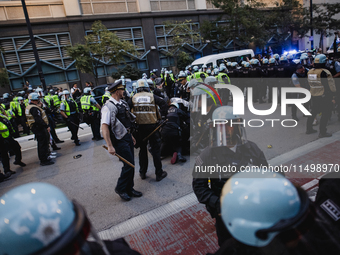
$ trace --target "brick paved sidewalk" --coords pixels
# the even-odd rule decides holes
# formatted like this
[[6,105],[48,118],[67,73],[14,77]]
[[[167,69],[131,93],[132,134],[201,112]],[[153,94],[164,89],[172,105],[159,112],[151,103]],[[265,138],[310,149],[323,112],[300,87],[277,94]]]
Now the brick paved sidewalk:
[[[218,249],[216,231],[215,233],[214,221],[203,205],[197,203],[192,206],[156,222],[137,231],[132,234],[125,236],[125,238],[132,248],[143,254],[160,254],[164,255],[171,254],[184,254],[188,255],[195,254],[202,254],[213,253]],[[340,149],[340,141],[335,139],[327,144],[319,147],[317,146],[305,154],[301,153],[299,157],[287,161],[281,164],[289,166],[294,165],[298,166],[302,165],[303,169],[306,165],[317,164],[340,164],[340,159],[339,155]],[[317,189],[318,181],[325,173],[308,172],[304,171],[301,173],[295,173],[293,172],[285,174],[287,178],[306,189],[313,197]]]

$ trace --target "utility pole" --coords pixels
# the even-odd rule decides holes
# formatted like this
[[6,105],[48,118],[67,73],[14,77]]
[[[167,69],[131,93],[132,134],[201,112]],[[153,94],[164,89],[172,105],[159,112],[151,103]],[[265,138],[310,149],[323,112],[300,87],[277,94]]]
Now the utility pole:
[[312,4],[312,0],[310,0],[310,17],[311,33],[311,39],[312,37],[311,44],[311,50],[312,50],[314,49],[314,45],[313,40],[314,42],[313,33],[313,29],[312,24],[313,26],[313,11]]
[[46,93],[47,90],[45,80],[44,75],[42,71],[41,64],[37,50],[33,33],[29,17],[26,6],[25,0],[21,0],[23,9],[25,16],[26,21],[28,30],[30,37],[31,42],[37,67],[41,83],[41,84],[43,87],[44,92]]

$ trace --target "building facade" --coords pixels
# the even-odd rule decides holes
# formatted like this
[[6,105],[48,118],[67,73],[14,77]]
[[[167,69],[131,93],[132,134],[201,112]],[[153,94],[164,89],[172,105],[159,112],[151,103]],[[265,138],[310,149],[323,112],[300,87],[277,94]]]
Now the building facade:
[[[173,65],[173,59],[167,55],[168,50],[171,45],[171,36],[164,26],[164,22],[173,20],[180,21],[190,20],[190,25],[193,30],[198,30],[204,20],[215,20],[223,13],[206,0],[30,0],[26,0],[27,9],[30,17],[38,51],[47,85],[56,85],[71,86],[76,82],[81,88],[87,80],[94,82],[93,76],[79,72],[76,68],[74,62],[66,54],[66,46],[84,42],[84,36],[91,32],[91,26],[94,21],[99,20],[110,30],[116,33],[121,39],[128,40],[136,46],[138,55],[127,62],[146,73],[151,69],[160,69],[164,67],[168,68]],[[20,90],[26,80],[36,87],[40,82],[24,16],[21,1],[17,0],[8,1],[0,0],[0,45],[5,53],[1,55],[2,61],[1,65],[7,69],[10,81],[10,88],[4,90]],[[200,39],[185,46],[185,50],[195,59],[205,55],[233,50],[232,42],[220,48]],[[106,77],[111,75],[117,69],[108,63],[104,63],[99,69],[100,84],[106,84]],[[310,38],[296,38],[293,35],[292,40],[298,49],[303,50],[310,47]],[[324,38],[324,50],[332,43],[333,37]],[[318,35],[314,34],[314,47],[317,47],[319,40]],[[304,5],[308,7],[309,1],[303,0]]]

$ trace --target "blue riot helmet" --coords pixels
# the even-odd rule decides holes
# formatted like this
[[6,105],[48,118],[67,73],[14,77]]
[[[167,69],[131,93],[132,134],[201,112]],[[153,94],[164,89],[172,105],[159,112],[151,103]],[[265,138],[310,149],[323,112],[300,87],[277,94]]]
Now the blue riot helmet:
[[198,85],[199,85],[199,82],[195,79],[191,79],[189,82],[188,86],[191,90]]
[[223,72],[227,69],[226,66],[221,64],[220,67],[219,71],[222,72]]
[[237,62],[232,62],[231,66],[234,67],[236,67],[237,66]]
[[34,92],[32,93],[30,93],[28,97],[29,100],[39,100],[39,94]]
[[199,70],[198,66],[194,66],[193,68],[194,72],[197,72]]
[[[224,146],[233,147],[241,145],[247,142],[245,129],[242,124],[242,119],[237,115],[233,114],[233,107],[229,106],[220,106],[214,110],[212,116],[212,120],[210,124],[210,136],[209,134],[210,142],[210,147],[217,147]],[[232,124],[237,123],[239,124]]]
[[323,54],[320,54],[316,55],[316,56],[314,60],[314,64],[325,64],[327,59],[327,57]]
[[253,65],[258,65],[259,64],[259,60],[257,59],[253,59]]
[[288,60],[292,60],[293,59],[293,55],[292,54],[288,54],[287,57]]
[[83,208],[77,202],[69,200],[61,190],[51,184],[43,183],[29,183],[17,187],[4,194],[0,199],[0,240],[1,254],[10,254],[22,255],[37,254],[41,255],[74,254],[90,254],[84,252],[89,250],[86,238],[91,237],[98,245],[102,254],[109,254],[105,245],[100,239],[91,224]]
[[230,67],[231,66],[231,62],[227,62],[227,67]]
[[242,61],[241,64],[241,66],[245,66],[244,65],[246,62],[247,61]]
[[268,65],[269,61],[266,57],[265,59],[263,59],[262,63],[266,65],[267,63]]
[[268,171],[263,172],[260,168],[261,173],[241,172],[236,174],[231,177],[223,187],[221,195],[221,215],[226,227],[234,238],[240,242],[250,246],[261,247],[268,245],[276,236],[287,243],[299,237],[306,229],[306,224],[311,224],[310,219],[313,219],[310,209],[310,204],[308,196],[304,190],[300,188],[296,188],[288,179],[284,178],[281,174]]
[[242,65],[246,68],[249,68],[250,67],[250,63],[248,62],[246,62]]
[[87,94],[91,92],[91,88],[90,87],[86,87],[84,90],[84,94]]
[[252,65],[254,65],[254,59],[252,59],[248,62]]
[[218,75],[219,71],[218,67],[217,69],[216,67],[214,70],[214,75]]
[[[173,103],[177,103],[179,105],[183,105],[183,107],[187,108],[184,110],[189,111],[190,107],[190,103],[187,101],[183,99],[176,97],[174,97],[170,99],[170,102]],[[181,107],[180,107],[181,109],[183,108]]]
[[177,108],[178,110],[179,108],[179,104],[175,102],[173,102],[169,105],[172,106],[173,106]]
[[276,60],[275,62],[275,58],[270,58],[269,61],[270,64],[275,64]]
[[283,55],[282,55],[280,59],[281,62],[286,62],[287,60],[287,56]]
[[279,61],[280,57],[279,54],[274,54],[273,57],[275,60]]
[[207,69],[206,72],[208,75],[211,75],[211,69]]
[[308,54],[306,53],[302,53],[300,57],[300,60],[307,60],[308,58]]
[[218,83],[217,79],[213,76],[207,76],[209,77],[205,78],[204,83],[209,85],[213,87]]
[[137,92],[146,91],[148,91],[149,93],[150,89],[148,82],[144,79],[139,79],[137,82],[136,88]]
[[199,112],[201,109],[201,103],[202,95],[205,94],[207,98],[207,105],[210,105],[214,103],[214,99],[216,101],[213,91],[211,90],[206,86],[202,84],[197,86],[193,88],[195,89],[191,89],[191,96],[190,100],[192,104],[192,112]]
[[9,97],[9,93],[4,93],[3,96],[4,99],[8,99]]

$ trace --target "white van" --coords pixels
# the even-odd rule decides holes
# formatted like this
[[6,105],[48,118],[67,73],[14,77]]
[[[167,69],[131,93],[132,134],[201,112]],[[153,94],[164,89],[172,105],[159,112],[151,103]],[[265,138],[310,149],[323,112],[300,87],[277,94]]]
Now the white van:
[[247,57],[250,61],[254,54],[254,53],[252,49],[248,49],[246,50],[242,50],[223,53],[210,55],[197,59],[190,65],[194,66],[198,66],[200,69],[204,64],[208,67],[218,66],[222,63],[231,62],[239,62],[246,59]]

